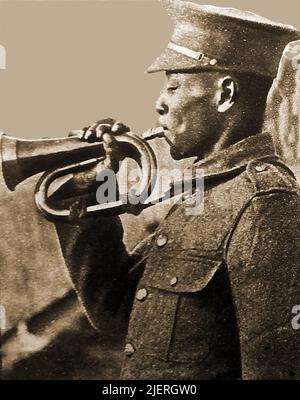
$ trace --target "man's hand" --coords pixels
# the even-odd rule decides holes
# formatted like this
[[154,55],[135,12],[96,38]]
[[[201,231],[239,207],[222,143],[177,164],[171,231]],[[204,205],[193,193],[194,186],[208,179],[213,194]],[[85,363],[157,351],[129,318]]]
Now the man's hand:
[[109,118],[97,122],[88,127],[83,128],[79,133],[74,131],[69,134],[73,135],[77,135],[81,140],[89,142],[103,142],[103,146],[106,154],[106,157],[102,164],[106,169],[112,169],[116,174],[119,169],[119,162],[125,158],[125,154],[122,150],[120,145],[114,137],[115,136],[125,133],[130,131],[130,128],[120,122],[116,122],[116,120]]
[[105,169],[111,169],[116,173],[118,172],[120,163],[126,156],[119,142],[113,137],[129,131],[131,130],[122,123],[114,121],[116,120],[109,118],[108,119],[104,119],[97,122],[88,127],[86,127],[79,131],[71,131],[68,136],[78,136],[82,141],[93,142],[102,142],[106,154],[105,159],[100,162],[94,167],[84,171],[73,174],[74,193],[79,193],[93,191],[98,185],[96,178],[97,174]]

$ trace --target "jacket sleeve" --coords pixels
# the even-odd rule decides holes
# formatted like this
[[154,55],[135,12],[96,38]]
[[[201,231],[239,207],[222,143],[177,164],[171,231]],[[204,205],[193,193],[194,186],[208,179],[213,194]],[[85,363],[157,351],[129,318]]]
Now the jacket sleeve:
[[232,291],[236,311],[240,340],[242,375],[243,379],[300,379],[300,365],[299,361],[300,347],[300,331],[293,329],[292,322],[293,315],[292,310],[295,305],[300,304],[300,198],[296,194],[285,192],[257,196],[246,209],[238,222],[228,245],[227,260]]
[[[144,264],[143,251],[139,250],[129,255],[123,242],[123,227],[119,217],[103,216],[104,217],[81,219],[72,219],[68,222],[56,222],[55,225],[66,266],[74,288],[91,324],[98,330],[102,331],[117,329],[127,324],[137,283],[143,271]],[[51,197],[51,201],[64,206],[69,206],[80,199],[88,203],[93,203],[93,195],[76,191],[77,187],[76,183],[70,181]]]

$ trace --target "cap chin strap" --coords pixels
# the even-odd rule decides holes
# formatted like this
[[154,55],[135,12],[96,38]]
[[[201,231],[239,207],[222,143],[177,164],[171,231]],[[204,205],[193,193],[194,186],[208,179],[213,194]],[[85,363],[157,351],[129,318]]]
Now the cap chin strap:
[[172,50],[178,53],[193,59],[200,62],[203,62],[203,65],[209,65],[213,66],[217,64],[218,61],[205,56],[202,52],[197,52],[193,50],[176,44],[172,42],[169,42],[167,47]]
[[200,62],[204,55],[202,52],[197,52],[185,47],[177,45],[169,41],[168,48],[186,56],[194,59]]

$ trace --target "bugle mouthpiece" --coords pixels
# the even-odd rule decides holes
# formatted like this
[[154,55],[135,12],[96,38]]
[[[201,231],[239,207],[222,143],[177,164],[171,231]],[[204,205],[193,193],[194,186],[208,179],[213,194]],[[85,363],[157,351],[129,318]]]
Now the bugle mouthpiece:
[[162,127],[158,127],[154,128],[151,128],[147,130],[147,131],[142,134],[144,140],[151,140],[155,138],[163,138],[164,136],[164,128]]

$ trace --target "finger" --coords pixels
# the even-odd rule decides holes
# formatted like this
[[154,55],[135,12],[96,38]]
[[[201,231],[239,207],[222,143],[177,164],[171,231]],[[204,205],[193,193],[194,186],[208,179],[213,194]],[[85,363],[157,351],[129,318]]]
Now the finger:
[[105,133],[103,136],[103,145],[106,155],[106,156],[111,155],[115,152],[115,156],[119,157],[121,152],[120,150],[120,146],[118,142],[112,135]]
[[83,138],[88,141],[92,141],[96,136],[95,130],[97,126],[97,123],[93,123],[92,125],[86,128],[83,128],[84,134],[83,133]]
[[117,133],[121,134],[122,133],[129,132],[130,130],[130,128],[121,122],[119,122],[115,123],[112,127],[111,130],[113,133]]
[[119,168],[119,162],[123,161],[126,156],[122,149],[120,144],[116,139],[116,138],[111,135],[107,134],[104,134],[103,141],[103,145],[106,155],[106,165],[110,164],[112,169],[116,172]]
[[96,125],[107,124],[112,126],[113,125],[116,123],[116,120],[112,118],[105,118],[107,119],[103,119],[96,122]]
[[101,124],[97,126],[95,131],[96,133],[96,137],[100,139],[102,138],[104,133],[110,133],[111,131],[111,125],[107,124]]
[[104,133],[102,139],[103,139],[103,143],[104,145],[108,145],[108,146],[112,144],[113,145],[117,145],[118,141],[117,143],[116,137],[115,139],[114,136],[108,133]]
[[93,141],[94,137],[95,139],[96,134],[94,129],[90,129],[86,131],[83,136],[85,140],[89,141]]
[[86,131],[85,130],[81,130],[78,134],[79,139],[82,140],[85,138],[85,133]]
[[84,201],[80,200],[78,201],[77,201],[71,205],[69,211],[70,211],[69,220],[71,222],[76,222],[83,218],[86,214],[86,204]]
[[119,170],[119,162],[120,160],[108,154],[103,162],[104,166],[106,169],[110,169],[116,172]]

